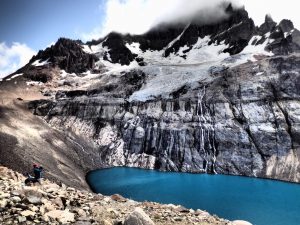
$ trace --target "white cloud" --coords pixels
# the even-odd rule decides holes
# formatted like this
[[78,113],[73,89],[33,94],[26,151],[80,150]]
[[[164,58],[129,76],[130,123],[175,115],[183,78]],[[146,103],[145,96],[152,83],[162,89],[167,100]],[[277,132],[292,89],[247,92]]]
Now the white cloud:
[[121,33],[142,34],[146,32],[155,25],[165,22],[166,23],[175,23],[179,21],[185,21],[197,15],[203,24],[204,23],[215,21],[226,16],[223,8],[219,7],[224,0],[179,0],[108,0],[106,6],[105,15],[101,25],[88,34],[83,34],[82,37],[85,40],[98,39],[112,31],[116,31]]
[[0,78],[4,77],[15,71],[28,63],[32,56],[36,54],[36,52],[30,48],[25,44],[20,44],[22,43],[15,42],[10,46],[9,46],[5,44],[7,43],[4,42],[0,43]]
[[[224,16],[224,12],[216,5],[218,5],[225,0],[141,0],[107,0],[104,18],[100,25],[90,33],[82,35],[83,40],[99,39],[111,31],[115,31],[123,33],[141,34],[147,31],[152,27],[162,22],[176,22],[179,20],[186,20],[191,16],[198,15],[202,21],[208,20],[219,19]],[[265,14],[271,14],[274,20],[278,22],[285,18],[290,19],[295,23],[296,27],[300,28],[300,22],[299,5],[298,1],[292,0],[279,1],[269,0],[232,0],[237,6],[244,5],[248,11],[250,16],[254,19],[257,25],[263,24]]]
[[273,1],[275,0],[239,0],[241,3],[245,5],[246,9],[249,13],[250,17],[254,19],[255,23],[259,25],[263,23],[265,18],[265,14],[270,14],[272,17],[274,21],[279,22],[283,19],[288,19],[292,20],[296,28],[300,29],[300,15],[299,10],[300,6],[300,2],[295,0]]

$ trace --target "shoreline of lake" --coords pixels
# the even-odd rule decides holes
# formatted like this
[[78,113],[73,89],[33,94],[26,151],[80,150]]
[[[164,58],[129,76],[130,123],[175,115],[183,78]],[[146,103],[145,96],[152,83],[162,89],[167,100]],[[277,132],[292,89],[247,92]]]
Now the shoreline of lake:
[[[276,214],[284,213],[284,208],[280,207],[280,203],[271,197],[273,195],[281,201],[285,203],[286,199],[283,197],[277,196],[281,191],[281,189],[294,190],[300,200],[300,184],[290,182],[267,179],[255,178],[251,177],[226,175],[212,175],[193,173],[179,173],[167,171],[164,172],[152,170],[146,170],[138,168],[118,167],[112,167],[114,168],[109,168],[92,171],[87,174],[87,181],[93,191],[97,192],[97,188],[91,184],[90,177],[94,175],[99,173],[106,174],[104,179],[111,179],[106,176],[109,176],[110,171],[115,170],[123,171],[121,176],[115,178],[115,181],[110,181],[115,183],[117,179],[123,180],[124,184],[119,184],[119,187],[114,187],[103,190],[106,192],[101,194],[111,194],[118,188],[124,189],[124,186],[128,193],[124,192],[116,191],[115,192],[119,194],[124,195],[124,197],[131,197],[135,200],[140,201],[146,200],[158,202],[164,204],[172,203],[173,204],[179,204],[189,208],[207,210],[208,212],[230,220],[240,219],[241,218],[249,221],[255,224],[255,220],[253,221],[246,212],[247,210],[238,212],[236,218],[232,217],[232,213],[225,210],[225,212],[221,213],[217,210],[223,210],[216,204],[216,210],[211,210],[214,208],[210,203],[208,208],[205,207],[205,205],[201,204],[198,206],[193,205],[188,202],[181,202],[179,201],[182,196],[177,196],[173,198],[162,199],[157,198],[150,195],[150,199],[146,196],[150,193],[142,193],[138,196],[134,196],[128,189],[129,188],[137,189],[136,192],[140,192],[139,185],[141,185],[140,188],[145,187],[138,180],[140,176],[146,184],[147,187],[147,176],[151,175],[150,182],[152,186],[154,184],[152,179],[156,179],[155,176],[164,177],[160,182],[160,186],[166,185],[164,179],[176,179],[184,182],[188,182],[192,185],[196,186],[193,182],[194,180],[200,182],[196,180],[202,179],[202,186],[205,186],[205,181],[210,189],[215,188],[211,183],[219,187],[218,180],[226,187],[224,191],[220,190],[218,192],[230,192],[230,188],[225,186],[227,182],[232,182],[232,187],[238,195],[238,189],[233,185],[239,185],[243,188],[248,188],[246,184],[250,186],[249,190],[246,191],[242,189],[242,195],[245,191],[244,196],[235,197],[234,193],[230,193],[233,199],[228,200],[228,196],[220,196],[226,199],[229,209],[239,211],[237,203],[244,205],[248,202],[253,210],[253,214],[257,215],[256,211],[264,210],[262,206],[256,205],[255,206],[255,202],[252,202],[253,195],[259,196],[259,201],[267,207],[266,211],[266,215],[271,215],[272,210]],[[135,180],[137,187],[128,183],[128,179],[132,179],[130,176],[126,178],[128,172],[123,173],[128,170],[130,174],[138,177]],[[213,199],[216,193],[213,194],[208,192],[212,196],[204,196],[207,202],[214,201]],[[274,210],[268,208],[268,203],[263,201],[263,197],[264,198],[271,202],[272,207],[275,206]],[[285,217],[292,220],[294,215],[289,214]],[[291,205],[293,205],[292,199],[288,196],[287,197],[288,202],[289,200]],[[195,192],[195,199],[198,194],[198,198],[203,198],[204,197]],[[189,188],[187,187],[178,187],[179,193],[184,189],[181,188]],[[296,208],[300,210],[300,204],[294,204]],[[239,202],[239,198],[246,198],[243,202]],[[207,190],[201,188],[198,183],[198,188],[207,192]],[[160,194],[158,189],[155,189],[155,193]],[[265,215],[259,212],[262,218]],[[298,223],[293,223],[293,221],[288,225],[296,224]],[[172,178],[172,176],[178,176],[178,178]],[[175,181],[172,185],[178,185]],[[241,216],[245,213],[246,217]],[[186,176],[188,178],[179,178]],[[235,208],[231,205],[236,205],[236,208]],[[265,189],[261,188],[266,185]],[[216,202],[221,201],[217,199]],[[129,187],[126,189],[126,185]],[[280,222],[275,224],[281,224]],[[148,189],[150,187],[148,184]],[[247,194],[249,198],[247,199]],[[226,216],[228,214],[231,216]],[[295,218],[299,219],[297,216]],[[293,211],[293,208],[290,209]],[[110,193],[106,193],[110,191]],[[133,196],[129,196],[132,194]],[[247,208],[246,206],[243,207]]]

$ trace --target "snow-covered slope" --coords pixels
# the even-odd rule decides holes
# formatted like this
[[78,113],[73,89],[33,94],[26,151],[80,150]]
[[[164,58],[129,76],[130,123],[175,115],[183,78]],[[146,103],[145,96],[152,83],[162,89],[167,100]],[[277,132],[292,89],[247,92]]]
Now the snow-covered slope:
[[[182,33],[168,44],[167,47],[161,50],[150,50],[142,51],[139,42],[126,43],[125,46],[138,58],[142,58],[145,65],[140,66],[136,61],[132,61],[129,65],[123,65],[111,62],[110,55],[110,48],[102,46],[104,41],[97,45],[83,45],[84,51],[90,54],[94,54],[100,59],[96,64],[99,68],[104,66],[108,74],[114,74],[133,69],[141,70],[148,75],[144,86],[139,90],[135,92],[129,97],[128,101],[144,101],[154,99],[158,96],[168,98],[170,94],[183,86],[188,85],[192,88],[196,82],[201,82],[205,84],[215,78],[214,72],[239,65],[251,61],[256,61],[256,56],[271,56],[274,54],[270,51],[266,51],[266,47],[274,41],[270,36],[270,32],[261,36],[257,35],[252,37],[247,46],[239,53],[233,56],[223,51],[230,46],[223,41],[220,43],[213,43],[209,35],[202,38],[199,37],[197,41],[193,46],[189,47],[187,45],[180,47],[177,53],[172,53],[165,57],[165,50],[179,40],[183,33]],[[258,42],[263,39],[265,40],[261,43]],[[106,59],[102,58],[106,55]],[[255,44],[257,42],[260,44]]]

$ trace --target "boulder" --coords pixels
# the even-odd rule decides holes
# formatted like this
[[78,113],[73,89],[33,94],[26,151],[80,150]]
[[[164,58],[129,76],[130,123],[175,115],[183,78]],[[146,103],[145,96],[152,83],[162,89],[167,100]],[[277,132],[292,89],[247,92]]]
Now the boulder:
[[137,208],[125,219],[124,224],[125,225],[154,225],[154,223],[146,213],[140,208]]
[[0,199],[7,198],[11,197],[10,196],[10,194],[8,193],[0,192]]
[[21,202],[21,198],[17,196],[15,196],[10,199],[15,203]]
[[28,217],[34,217],[36,213],[32,211],[28,210],[24,210],[26,211],[22,211],[21,214],[20,212],[21,216]]
[[43,206],[46,212],[52,211],[56,209],[56,207],[50,202],[46,202],[46,204],[45,202]]
[[70,192],[75,192],[75,188],[69,187],[68,186],[66,190]]
[[24,192],[26,200],[30,203],[33,204],[41,204],[42,202],[42,195],[41,193],[34,190],[27,190]]
[[13,190],[12,192],[11,190],[11,195],[14,196],[18,196],[22,195],[22,192],[19,190]]
[[75,211],[79,217],[87,217],[87,213],[82,209],[81,208],[77,208],[73,211]]
[[[29,206],[26,204],[21,203],[17,203],[15,206],[15,207],[20,209],[25,210],[29,209]],[[33,211],[33,210],[32,209],[32,211]]]
[[59,197],[55,198],[53,201],[52,199],[52,203],[59,207],[60,209],[64,209],[64,205],[61,198]]
[[118,194],[115,194],[111,196],[111,199],[118,202],[125,202],[128,200],[122,196]]
[[4,200],[0,200],[0,208],[5,208],[8,202],[6,199],[2,199]]
[[180,206],[177,208],[177,212],[178,211],[182,213],[189,213],[190,211],[190,210],[182,206]]
[[55,220],[59,221],[59,222],[64,224],[65,223],[73,222],[75,221],[74,217],[74,213],[69,212],[69,210],[52,210],[54,211],[47,212],[44,216],[45,221],[51,221]]
[[18,218],[18,222],[21,223],[26,222],[26,217],[22,216],[19,216]]
[[39,211],[39,208],[35,206],[34,206],[30,207],[30,209],[31,211],[35,212]]

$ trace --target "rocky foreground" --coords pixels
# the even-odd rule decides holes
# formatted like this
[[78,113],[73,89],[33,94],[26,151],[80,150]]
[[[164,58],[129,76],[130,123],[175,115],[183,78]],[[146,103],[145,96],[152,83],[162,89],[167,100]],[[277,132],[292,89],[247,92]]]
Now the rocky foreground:
[[211,215],[206,212],[199,210],[190,210],[181,206],[169,205],[161,205],[157,203],[149,202],[136,202],[132,200],[126,199],[119,195],[105,196],[77,190],[63,184],[58,185],[47,180],[43,180],[42,185],[28,186],[24,186],[23,182],[25,177],[18,173],[4,167],[0,167],[0,224],[54,224],[99,225],[143,225],[166,224],[183,224],[222,225],[247,225],[248,223],[241,221],[231,222]]

